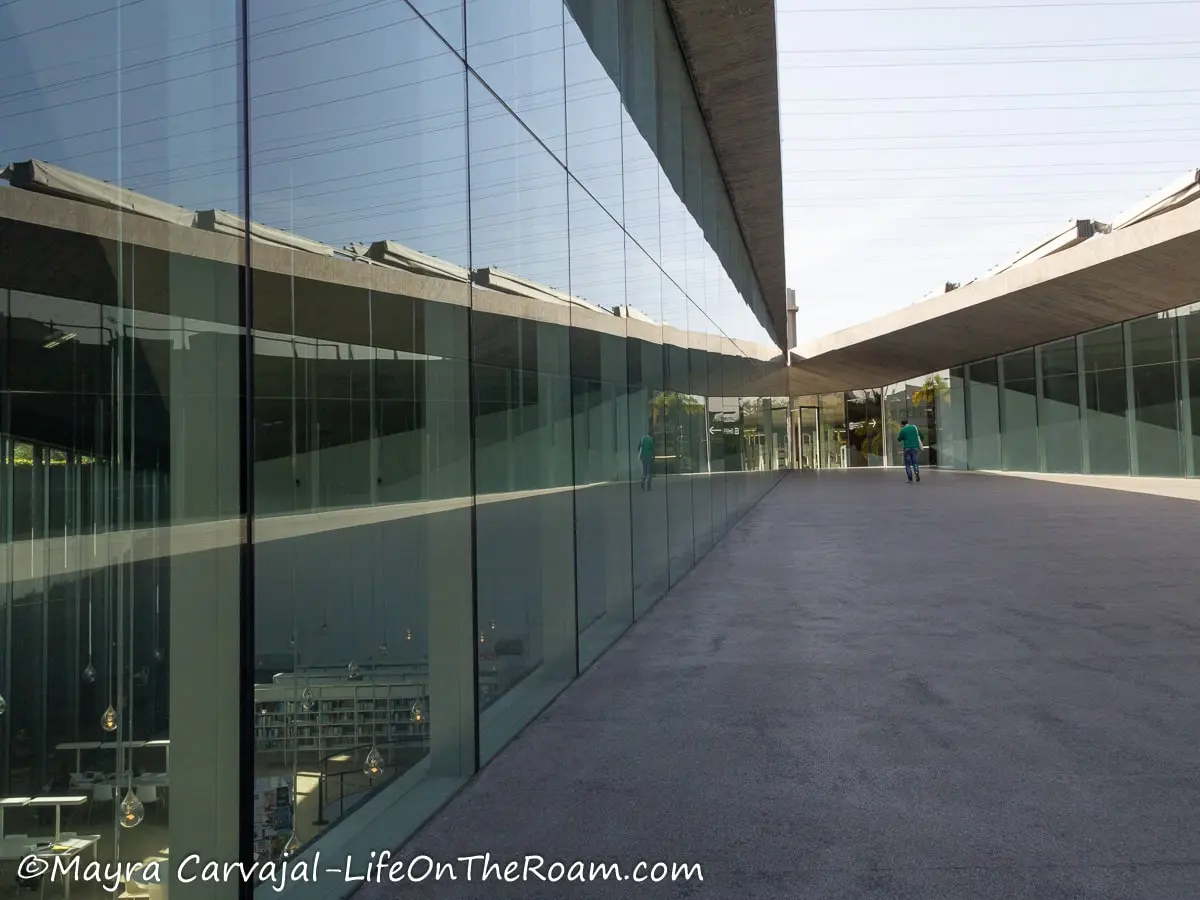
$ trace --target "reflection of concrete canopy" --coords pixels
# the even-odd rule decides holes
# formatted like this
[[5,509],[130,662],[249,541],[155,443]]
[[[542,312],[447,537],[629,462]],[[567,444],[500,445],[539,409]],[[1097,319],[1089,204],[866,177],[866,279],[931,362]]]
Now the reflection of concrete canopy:
[[891,384],[932,372],[1200,301],[1200,202],[1199,170],[1119,218],[1109,230],[1083,226],[1092,236],[1071,238],[1069,230],[1039,245],[1040,253],[1024,254],[1011,264],[976,281],[876,319],[797,346],[789,372],[792,394],[827,392]]
[[763,292],[766,310],[753,310],[773,338],[782,345],[786,339],[785,280],[782,193],[782,170],[779,121],[775,10],[774,0],[667,0],[718,161],[746,247]]

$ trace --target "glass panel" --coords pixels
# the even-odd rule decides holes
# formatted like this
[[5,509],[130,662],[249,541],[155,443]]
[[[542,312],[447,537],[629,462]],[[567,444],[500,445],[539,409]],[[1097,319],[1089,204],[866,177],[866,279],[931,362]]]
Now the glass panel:
[[475,382],[476,548],[478,622],[488,624],[479,641],[480,757],[489,759],[569,681],[576,669],[575,567],[569,307],[487,287],[492,277],[516,276],[539,289],[569,290],[568,185],[565,170],[472,75],[468,87],[471,171],[471,244],[481,283],[472,289],[472,353]]
[[1197,461],[1200,457],[1200,303],[1178,310],[1178,326],[1182,360],[1181,377],[1184,381],[1182,393],[1185,403],[1183,410],[1190,421],[1190,432],[1184,445],[1188,463],[1187,473],[1194,476],[1197,471]]
[[820,396],[819,437],[819,469],[846,468],[847,461],[846,438],[846,415],[844,394],[825,394]]
[[[666,483],[668,506],[668,531],[670,550],[670,580],[673,585],[691,568],[695,561],[692,494],[693,474],[697,467],[692,440],[692,419],[703,413],[703,400],[690,395],[689,358],[687,348],[678,345],[687,339],[686,329],[664,328],[664,348],[667,365],[666,390],[661,397],[661,405],[656,411],[662,431],[662,444],[666,467]],[[682,291],[664,276],[663,287],[664,305],[676,306],[686,313],[688,302]]]
[[666,401],[664,357],[661,328],[656,317],[661,308],[662,273],[641,249],[626,236],[626,291],[629,305],[649,315],[653,322],[630,317],[628,324],[630,339],[626,347],[629,370],[629,434],[638,485],[632,494],[632,525],[634,600],[635,616],[641,616],[665,593],[669,585],[669,563],[667,493],[661,477],[666,474],[667,452],[662,412]]
[[[707,349],[692,349],[689,353],[689,375],[692,399],[689,420],[691,430],[689,455],[693,462],[692,482],[694,518],[694,552],[697,560],[713,546],[713,509],[711,463],[712,426],[707,401],[709,394],[709,370]],[[696,345],[707,346],[707,336],[693,332],[690,336]]]
[[[945,373],[935,373],[924,378],[906,383],[909,420],[917,426],[921,434],[923,447],[919,455],[920,466],[940,465],[939,404],[948,399],[949,383]],[[904,464],[901,456],[900,465]]]
[[443,38],[447,42],[461,55],[464,51],[464,21],[465,13],[464,6],[465,0],[407,0]]
[[1088,451],[1089,472],[1098,474],[1129,475],[1130,471],[1127,377],[1123,329],[1119,324],[1111,327],[1081,335],[1079,339],[1082,348],[1086,397],[1085,439]]
[[[263,243],[254,247],[255,573],[255,778],[259,794],[282,782],[296,785],[295,833],[306,844],[382,788],[402,794],[430,771],[447,777],[437,792],[441,798],[474,768],[473,647],[463,646],[473,618],[467,283],[459,264],[468,263],[465,66],[434,31],[404,4],[368,5],[339,0],[317,21],[279,2],[253,4],[248,41],[251,70],[253,211],[264,224],[312,243],[297,249]],[[415,822],[427,815],[439,797],[418,794],[398,810]],[[359,75],[369,66],[376,89],[364,92]]]
[[935,394],[935,404],[937,452],[936,465],[950,469],[963,469],[967,467],[966,452],[966,404],[963,367],[956,367],[933,377],[944,379]]
[[852,467],[882,465],[883,449],[882,407],[881,394],[876,389],[849,393],[846,399],[847,431],[847,451],[848,465]]
[[1134,415],[1134,441],[1137,474],[1141,476],[1178,476],[1183,474],[1183,450],[1180,432],[1179,378],[1174,318],[1164,315],[1144,318],[1128,323]]
[[573,179],[570,184],[571,293],[598,308],[572,308],[571,356],[575,502],[575,546],[580,667],[588,665],[632,623],[631,487],[634,460],[629,450],[636,436],[630,435],[628,377],[625,342],[627,319],[611,315],[611,310],[625,305],[624,235],[618,224]]
[[1003,380],[1001,396],[1001,409],[1003,466],[1005,470],[1034,472],[1039,470],[1036,361],[1034,352],[1031,348],[1001,357],[1001,375]]
[[1077,473],[1082,471],[1079,378],[1077,368],[1077,352],[1074,337],[1037,348],[1041,369],[1041,389],[1039,401],[1039,435],[1045,471],[1057,473]]
[[1001,468],[999,422],[998,366],[995,358],[970,364],[967,368],[968,432],[968,456],[970,469],[978,470],[995,470]]
[[594,198],[620,223],[623,219],[622,150],[622,106],[618,86],[620,77],[618,4],[612,0],[568,0],[566,24],[566,116],[568,165],[572,173]]
[[[244,509],[242,498],[244,411],[240,375],[244,325],[240,235],[201,235],[192,226],[195,210],[244,211],[239,162],[239,9],[233,2],[201,4],[146,0],[128,14],[119,5],[66,1],[0,5],[3,155],[14,164],[0,184],[0,367],[8,373],[0,387],[0,692],[0,792],[9,797],[48,794],[86,796],[85,806],[7,808],[4,832],[53,840],[58,830],[99,836],[83,856],[104,866],[137,861],[170,845],[211,860],[234,861],[239,853],[240,643]],[[142,196],[123,198],[149,215],[127,214],[103,198],[122,188]],[[173,879],[169,889],[184,899],[198,894]],[[40,189],[57,182],[59,197]]]
[[[566,161],[564,65],[564,6],[562,0],[513,0],[499,4],[493,0],[466,0],[466,57],[475,73],[558,159]],[[510,128],[499,119],[512,117],[509,111],[493,101],[487,108],[501,132]],[[473,128],[482,129],[487,121],[474,107],[472,113]],[[565,211],[565,202],[558,211]]]
[[804,407],[799,410],[800,418],[799,424],[800,464],[802,469],[815,469],[820,467],[818,413],[816,408]]
[[[620,5],[620,70],[622,86],[622,157],[624,226],[632,238],[656,260],[659,255],[659,204],[658,200],[660,168],[655,152],[657,105],[657,75],[654,48],[654,0],[617,0]],[[656,312],[656,321],[662,321],[660,313]]]

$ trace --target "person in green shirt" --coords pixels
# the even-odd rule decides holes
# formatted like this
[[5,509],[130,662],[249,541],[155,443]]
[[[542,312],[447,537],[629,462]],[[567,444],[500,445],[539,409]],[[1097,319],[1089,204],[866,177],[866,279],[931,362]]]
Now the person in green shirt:
[[923,446],[921,434],[916,427],[905,419],[901,421],[901,427],[897,435],[897,441],[902,445],[904,462],[907,479],[910,483],[915,480],[920,483],[919,458],[919,453]]
[[642,466],[642,476],[640,488],[647,491],[651,489],[651,483],[653,471],[653,463],[655,455],[654,438],[647,432],[640,440],[638,444],[638,451]]

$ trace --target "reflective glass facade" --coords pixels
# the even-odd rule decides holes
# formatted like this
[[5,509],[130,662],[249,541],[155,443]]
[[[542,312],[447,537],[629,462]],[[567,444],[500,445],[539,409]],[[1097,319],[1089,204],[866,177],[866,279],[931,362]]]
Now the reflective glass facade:
[[[0,426],[0,797],[71,796],[57,830],[86,836],[101,860],[138,861],[175,850],[215,859],[278,858],[288,840],[335,849],[365,830],[399,841],[674,585],[775,482],[788,459],[786,372],[749,305],[762,301],[669,17],[660,0],[454,0],[70,3],[0,5],[2,156],[12,164],[0,186]],[[12,806],[3,823],[9,835],[55,836],[50,807]],[[222,893],[212,885],[172,883],[176,898]]]
[[939,464],[952,468],[1152,477],[1196,476],[1197,418],[1195,375],[1196,341],[1200,339],[1200,305],[1190,305],[959,367],[948,372],[947,407],[966,414],[939,421],[939,441],[956,446],[952,456],[943,455]]

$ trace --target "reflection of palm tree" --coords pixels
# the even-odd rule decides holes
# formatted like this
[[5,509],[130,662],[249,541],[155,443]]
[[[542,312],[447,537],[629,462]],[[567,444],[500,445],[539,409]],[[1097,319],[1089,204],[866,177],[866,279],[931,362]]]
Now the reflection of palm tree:
[[693,396],[672,391],[660,391],[651,402],[651,424],[657,424],[661,421],[668,421],[674,414],[681,413],[687,415],[703,415],[707,413],[706,405]]
[[944,376],[940,374],[935,374],[927,377],[923,385],[914,392],[912,398],[914,406],[934,407],[937,400],[943,399],[950,394],[950,387]]
[[855,429],[861,451],[865,455],[883,456],[883,445],[882,424],[877,420],[871,420],[860,425]]

